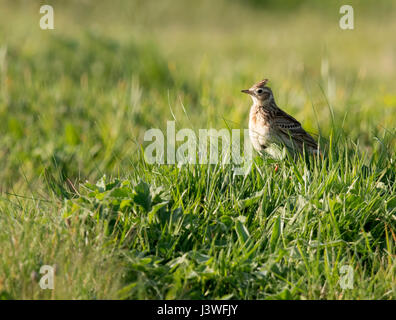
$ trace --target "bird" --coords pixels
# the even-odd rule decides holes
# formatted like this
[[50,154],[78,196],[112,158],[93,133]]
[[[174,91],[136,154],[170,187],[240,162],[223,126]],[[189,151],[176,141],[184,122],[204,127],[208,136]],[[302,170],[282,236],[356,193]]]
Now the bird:
[[248,94],[253,100],[249,115],[249,137],[254,149],[263,155],[265,151],[274,157],[278,157],[274,147],[281,147],[285,146],[288,151],[293,155],[304,153],[305,150],[312,154],[320,154],[317,143],[314,138],[303,129],[300,122],[277,106],[272,90],[267,85],[269,79],[265,79],[253,85],[250,89],[241,90],[241,92]]

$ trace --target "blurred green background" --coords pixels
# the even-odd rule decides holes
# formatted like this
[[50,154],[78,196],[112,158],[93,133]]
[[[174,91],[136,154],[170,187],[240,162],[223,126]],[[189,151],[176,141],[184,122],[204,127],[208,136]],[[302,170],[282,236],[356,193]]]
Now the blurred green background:
[[[250,101],[239,92],[264,77],[269,78],[279,106],[294,115],[310,132],[328,134],[331,123],[329,103],[334,111],[336,125],[342,126],[350,138],[372,152],[372,138],[381,130],[394,128],[396,100],[395,83],[396,43],[393,35],[396,28],[394,3],[390,1],[352,1],[355,17],[355,30],[341,30],[339,25],[341,1],[198,1],[193,4],[177,1],[2,1],[0,13],[0,120],[2,124],[0,131],[0,185],[2,190],[12,190],[20,193],[27,188],[40,188],[39,177],[45,167],[56,164],[71,179],[97,178],[103,172],[117,172],[130,169],[130,162],[143,139],[144,130],[154,127],[164,128],[167,120],[172,120],[174,114],[179,128],[233,127],[246,128]],[[55,30],[40,30],[39,25],[41,4],[52,4],[55,14]]]
[[[394,298],[394,252],[390,243],[394,208],[394,171],[389,167],[394,160],[396,112],[396,2],[387,0],[373,1],[347,1],[354,9],[355,30],[341,30],[339,25],[341,1],[209,0],[196,1],[166,0],[107,1],[77,0],[64,1],[0,0],[0,298],[118,298],[124,296],[131,298],[198,298],[207,297],[262,298],[272,294],[276,298]],[[263,166],[264,176],[254,173],[238,184],[228,184],[231,191],[222,198],[225,171],[219,171],[205,183],[205,169],[195,176],[188,169],[148,168],[139,156],[145,131],[151,128],[165,129],[167,120],[176,120],[177,128],[247,128],[251,100],[239,91],[264,78],[268,78],[279,106],[299,120],[308,131],[321,134],[326,140],[333,131],[344,132],[352,151],[354,144],[360,153],[353,155],[353,168],[349,167],[347,157],[330,167],[329,173],[315,172],[312,184],[324,193],[319,195],[314,190],[301,200],[301,179],[289,175],[291,168],[283,163],[276,180],[271,166]],[[156,255],[156,238],[147,237],[146,232],[165,232],[160,223],[147,228],[145,212],[131,218],[134,243],[126,249],[107,235],[107,221],[77,226],[62,218],[64,212],[81,212],[65,201],[85,179],[95,183],[103,174],[112,177],[142,178],[152,184],[165,186],[172,195],[171,209],[179,213],[175,222],[190,216],[196,224],[177,239],[192,235],[196,237],[183,246],[204,254],[197,259],[203,280],[187,280],[183,272],[196,272],[199,268],[178,269],[177,263],[185,261],[184,247],[178,244],[152,260],[143,254]],[[32,284],[37,277],[32,271],[55,260],[63,269],[57,292],[44,292]],[[363,284],[352,291],[339,293],[337,264],[340,258],[356,264]],[[39,7],[48,3],[54,7],[55,30],[41,30]],[[282,235],[283,243],[272,235],[282,221],[294,220],[296,200],[304,215]],[[260,247],[253,263],[243,255],[243,238],[250,236]],[[270,268],[264,272],[256,268],[266,261],[286,261],[279,266],[285,282]],[[266,185],[273,194],[261,197],[264,202],[257,208],[255,192],[266,189]],[[121,278],[126,266],[142,272],[126,280]],[[210,263],[224,271],[223,282],[216,282],[219,275],[208,271]],[[226,252],[212,241],[215,233],[229,246]],[[364,166],[367,170],[366,180],[354,180]],[[251,208],[238,209],[237,203],[246,198]],[[83,211],[82,217],[96,212],[95,208]],[[169,259],[177,259],[176,267],[166,265]],[[303,249],[310,264],[301,263]],[[323,252],[312,244],[324,242]],[[383,147],[384,135],[391,149]],[[123,293],[118,290],[125,285],[131,286]],[[334,275],[327,267],[334,262]],[[76,214],[74,221],[85,220]],[[266,279],[265,272],[272,277],[269,283]],[[183,207],[185,215],[180,214],[178,207]],[[301,162],[297,170],[306,170]],[[140,192],[148,191],[139,184]],[[166,239],[175,239],[169,232]]]

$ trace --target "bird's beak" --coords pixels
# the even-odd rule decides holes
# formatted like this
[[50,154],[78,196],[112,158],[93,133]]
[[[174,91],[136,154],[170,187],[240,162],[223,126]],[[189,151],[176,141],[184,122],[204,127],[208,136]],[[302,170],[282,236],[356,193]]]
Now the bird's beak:
[[245,90],[241,90],[241,92],[245,93],[250,95],[251,93],[252,92],[248,89],[243,89]]

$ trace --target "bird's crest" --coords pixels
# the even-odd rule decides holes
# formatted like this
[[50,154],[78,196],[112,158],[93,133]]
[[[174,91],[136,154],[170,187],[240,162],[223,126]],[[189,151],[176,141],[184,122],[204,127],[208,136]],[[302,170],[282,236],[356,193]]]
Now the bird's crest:
[[257,83],[256,86],[259,87],[263,87],[267,84],[269,80],[267,79],[263,79],[263,80]]

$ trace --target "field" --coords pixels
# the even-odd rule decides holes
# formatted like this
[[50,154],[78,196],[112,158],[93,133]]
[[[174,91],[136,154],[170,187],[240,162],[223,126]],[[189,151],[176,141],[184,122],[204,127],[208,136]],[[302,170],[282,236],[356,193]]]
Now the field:
[[[341,2],[297,1],[195,1],[193,5],[181,0],[147,1],[22,1],[0,0],[0,299],[396,299],[396,170],[396,88],[396,4],[390,1],[349,1],[354,8],[355,24],[353,31],[339,28]],[[175,121],[177,130],[185,128],[245,129],[248,125],[250,99],[239,91],[264,78],[269,78],[278,105],[297,119],[320,140],[324,157],[276,160],[255,154],[252,168],[243,175],[233,175],[233,165],[186,164],[181,166],[166,164],[148,164],[144,158],[144,133],[153,127],[166,131],[167,121]],[[40,268],[44,265],[55,266],[55,289],[46,291],[40,287]],[[53,5],[55,30],[41,30],[39,7],[44,4]]]

